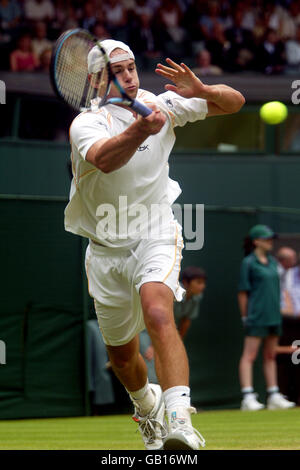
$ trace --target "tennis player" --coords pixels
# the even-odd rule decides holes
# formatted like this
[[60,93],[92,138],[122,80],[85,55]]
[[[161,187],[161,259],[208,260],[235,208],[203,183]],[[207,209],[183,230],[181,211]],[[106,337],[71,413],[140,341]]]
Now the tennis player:
[[[69,203],[65,211],[65,228],[69,231],[90,239],[86,254],[86,267],[90,294],[94,299],[98,321],[114,372],[128,392],[135,408],[134,420],[138,423],[146,449],[198,449],[206,443],[200,433],[192,427],[191,414],[195,412],[190,400],[189,367],[185,349],[174,322],[173,301],[182,299],[185,290],[178,283],[183,242],[180,226],[174,218],[171,206],[181,192],[179,184],[169,178],[168,159],[175,141],[174,127],[213,116],[238,112],[245,100],[239,92],[225,85],[206,86],[184,65],[179,65],[167,58],[167,65],[158,64],[156,72],[174,83],[166,85],[166,92],[158,96],[140,89],[134,54],[126,44],[112,40],[106,40],[101,43],[112,60],[112,69],[121,85],[129,96],[138,99],[154,111],[146,118],[142,118],[129,108],[110,104],[75,117],[70,129],[73,176]],[[146,327],[155,350],[156,370],[160,385],[148,383],[146,364],[139,352],[138,334]],[[100,65],[96,47],[91,50],[88,57],[88,68],[91,75],[98,72]],[[117,90],[112,86],[110,96],[116,96]]]

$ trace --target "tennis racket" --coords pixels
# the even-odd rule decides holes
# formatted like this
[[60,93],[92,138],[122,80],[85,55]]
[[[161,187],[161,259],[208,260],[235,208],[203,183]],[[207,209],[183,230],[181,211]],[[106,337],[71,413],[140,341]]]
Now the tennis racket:
[[[119,83],[112,71],[109,58],[101,44],[97,39],[87,31],[77,28],[65,32],[56,41],[52,54],[50,68],[50,78],[54,89],[57,95],[73,108],[79,111],[85,111],[91,109],[92,104],[99,107],[109,104],[122,104],[131,108],[139,114],[145,117],[152,113],[152,110],[136,100],[129,97]],[[87,57],[89,52],[96,44],[99,49],[99,62],[101,69],[99,72],[90,74],[88,70]],[[113,82],[120,93],[120,97],[108,97],[110,88]]]

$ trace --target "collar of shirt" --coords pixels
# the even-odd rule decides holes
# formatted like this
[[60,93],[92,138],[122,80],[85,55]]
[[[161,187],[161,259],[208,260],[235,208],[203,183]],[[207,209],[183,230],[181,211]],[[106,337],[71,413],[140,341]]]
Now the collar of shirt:
[[113,116],[126,122],[135,121],[135,118],[131,111],[128,110],[120,106],[112,104],[110,104],[106,105],[106,107],[109,112]]

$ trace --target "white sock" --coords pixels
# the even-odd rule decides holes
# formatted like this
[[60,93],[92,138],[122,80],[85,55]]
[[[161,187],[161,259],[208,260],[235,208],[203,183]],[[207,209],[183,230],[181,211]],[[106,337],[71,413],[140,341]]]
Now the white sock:
[[267,390],[267,393],[270,395],[274,393],[278,393],[279,391],[279,390],[278,386],[271,386],[273,387],[269,387]]
[[188,409],[191,405],[190,392],[190,388],[186,386],[176,386],[170,388],[163,392],[168,420],[170,424],[174,419],[182,418],[190,422],[190,413]]
[[245,387],[241,389],[242,394],[244,395],[252,393],[254,393],[254,391],[253,387],[249,386],[251,387]]
[[153,393],[149,385],[149,382],[147,378],[146,384],[140,389],[135,391],[126,391],[129,393],[130,397],[137,409],[140,416],[144,416],[148,414],[152,409],[155,403],[155,398]]

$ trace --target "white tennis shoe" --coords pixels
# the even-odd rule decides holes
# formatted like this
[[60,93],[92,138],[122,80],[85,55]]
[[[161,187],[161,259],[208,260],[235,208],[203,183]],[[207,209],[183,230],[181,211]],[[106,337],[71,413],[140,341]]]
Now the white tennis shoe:
[[186,418],[186,414],[196,413],[196,409],[192,407],[187,408],[178,408],[173,412],[171,414],[169,426],[169,432],[164,442],[163,450],[199,450],[200,447],[205,447],[205,440],[201,434],[195,429],[192,426],[189,418]]
[[[161,450],[163,447],[163,440],[167,434],[167,424],[165,418],[165,406],[163,398],[162,390],[160,386],[156,384],[150,384],[150,387],[155,397],[155,403],[153,409],[145,416],[140,416],[138,411],[138,407],[135,406],[135,413],[132,417],[134,421],[138,423],[140,432],[146,449],[149,450]],[[135,405],[137,404],[133,402]]]
[[296,403],[290,401],[285,398],[281,393],[277,392],[276,393],[272,393],[268,398],[267,403],[267,407],[269,410],[282,409],[287,409],[292,408],[296,406]]
[[258,411],[264,408],[265,406],[257,400],[257,394],[255,393],[247,393],[243,399],[241,405],[241,410],[246,411]]

